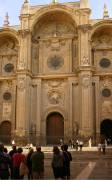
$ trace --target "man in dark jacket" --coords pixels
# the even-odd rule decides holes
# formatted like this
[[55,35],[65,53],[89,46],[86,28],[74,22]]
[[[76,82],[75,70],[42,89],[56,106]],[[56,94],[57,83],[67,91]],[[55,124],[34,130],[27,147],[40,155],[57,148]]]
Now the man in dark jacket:
[[44,154],[41,150],[41,149],[42,148],[37,146],[36,148],[36,152],[33,153],[31,157],[32,165],[32,169],[33,179],[43,179],[44,175]]
[[9,169],[11,165],[11,160],[4,151],[4,145],[2,144],[0,144],[0,179],[5,179],[3,180],[9,179],[10,173],[9,174]]
[[70,161],[72,161],[72,157],[70,152],[68,152],[68,145],[66,144],[64,144],[61,148],[63,152],[63,161],[64,159],[63,166],[63,175],[65,179],[70,179]]

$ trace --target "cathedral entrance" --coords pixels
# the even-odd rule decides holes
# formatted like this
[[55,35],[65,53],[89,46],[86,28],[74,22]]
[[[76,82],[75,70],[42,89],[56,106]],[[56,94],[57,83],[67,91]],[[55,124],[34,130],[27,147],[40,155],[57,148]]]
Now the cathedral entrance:
[[106,139],[108,144],[112,144],[112,120],[108,119],[106,119],[102,121],[101,124],[100,128],[101,136]]
[[4,142],[2,143],[7,144],[11,143],[11,123],[9,121],[5,121],[1,123],[0,126],[0,142]]
[[50,114],[49,114],[47,118],[46,125],[46,130],[47,144],[59,144],[61,138],[62,140],[64,136],[64,120],[63,116],[59,113],[58,112],[54,112]]

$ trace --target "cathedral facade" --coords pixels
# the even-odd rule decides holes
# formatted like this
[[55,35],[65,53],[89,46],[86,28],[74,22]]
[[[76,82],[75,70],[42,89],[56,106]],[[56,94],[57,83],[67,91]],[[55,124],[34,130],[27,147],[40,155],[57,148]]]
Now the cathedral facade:
[[32,143],[55,144],[59,143],[59,139],[63,139],[66,141],[71,138],[82,138],[87,141],[90,137],[96,142],[102,133],[107,138],[112,138],[112,20],[108,15],[108,11],[105,5],[104,10],[104,14],[102,19],[91,19],[91,10],[89,6],[88,0],[81,0],[80,2],[62,3],[54,1],[47,5],[43,5],[31,6],[29,2],[25,0],[20,13],[20,26],[10,26],[8,20],[8,16],[6,16],[3,27],[0,28],[0,100],[0,141],[7,143],[14,139],[16,142],[27,143]]

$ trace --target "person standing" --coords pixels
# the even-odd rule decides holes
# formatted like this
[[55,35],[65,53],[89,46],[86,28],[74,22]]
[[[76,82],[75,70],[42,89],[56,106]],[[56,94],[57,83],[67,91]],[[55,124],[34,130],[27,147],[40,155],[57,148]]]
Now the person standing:
[[61,147],[63,153],[63,157],[64,161],[63,166],[63,175],[64,179],[70,179],[70,161],[72,161],[72,157],[70,152],[68,150],[68,146],[69,145],[65,144]]
[[43,179],[44,177],[44,153],[41,151],[41,147],[39,146],[36,147],[36,152],[33,153],[31,157],[32,165],[32,171],[33,179]]
[[29,180],[32,179],[32,162],[31,157],[34,151],[33,148],[30,148],[26,158],[27,166],[29,171],[28,176],[28,178]]
[[9,170],[9,169],[11,165],[11,160],[9,156],[4,152],[4,145],[2,144],[0,144],[0,179],[2,180],[6,180],[7,179],[8,180],[10,175]]
[[53,172],[55,179],[62,178],[63,180],[63,156],[58,147],[59,146],[54,146],[53,148],[53,152],[52,165],[51,163],[53,171]]
[[17,149],[15,144],[12,145],[12,149],[9,153],[10,158],[11,156],[11,179],[13,179],[13,156],[16,152],[17,154]]
[[24,175],[20,175],[20,165],[23,161],[23,164],[26,160],[26,158],[24,154],[22,154],[23,150],[21,147],[19,149],[18,147],[17,153],[14,154],[12,158],[13,160],[13,176],[14,180],[19,179],[23,179],[24,177]]

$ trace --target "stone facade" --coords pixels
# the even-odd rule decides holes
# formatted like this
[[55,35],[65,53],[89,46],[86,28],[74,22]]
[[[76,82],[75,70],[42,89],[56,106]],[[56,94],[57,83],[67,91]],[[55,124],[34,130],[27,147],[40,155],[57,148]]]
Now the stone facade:
[[[9,26],[5,21],[5,26],[0,29],[0,108],[0,119],[1,137],[9,135],[11,139],[21,142],[46,143],[52,142],[52,139],[49,140],[50,129],[54,128],[56,119],[57,118],[63,121],[63,126],[60,131],[53,134],[62,138],[66,141],[71,138],[80,138],[88,139],[90,138],[97,139],[101,132],[101,123],[106,119],[112,119],[112,19],[106,18],[107,19],[94,20],[90,19],[91,9],[89,8],[88,1],[84,1],[67,3],[62,3],[54,2],[50,4],[41,6],[30,6],[29,2],[25,1],[22,7],[20,15],[20,26]],[[48,123],[50,116],[54,123]],[[6,128],[5,134],[4,132],[4,128]]]

